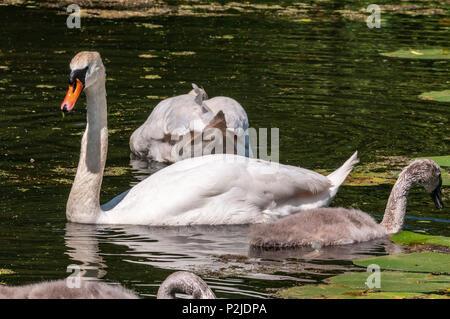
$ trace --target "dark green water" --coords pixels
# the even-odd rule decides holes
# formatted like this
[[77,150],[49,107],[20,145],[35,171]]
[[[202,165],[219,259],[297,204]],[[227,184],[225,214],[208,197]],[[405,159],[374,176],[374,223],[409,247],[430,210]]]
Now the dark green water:
[[[377,155],[414,157],[449,154],[449,104],[418,100],[417,95],[424,92],[448,89],[450,68],[448,62],[389,59],[378,54],[404,48],[449,47],[449,27],[438,23],[443,16],[386,15],[381,29],[368,29],[365,23],[337,18],[334,10],[344,8],[337,2],[326,5],[308,22],[295,22],[285,18],[259,12],[220,17],[168,16],[123,20],[82,19],[82,30],[68,30],[65,24],[66,17],[49,10],[0,7],[0,268],[12,269],[16,274],[1,277],[0,281],[13,285],[67,277],[66,267],[71,264],[83,265],[85,276],[123,284],[144,296],[154,297],[161,281],[175,269],[210,270],[205,277],[219,297],[266,297],[270,289],[317,281],[352,266],[348,258],[363,254],[384,254],[393,249],[384,243],[376,243],[343,251],[325,252],[331,260],[309,257],[308,268],[293,274],[287,270],[286,263],[296,261],[304,252],[288,255],[264,254],[249,251],[246,241],[246,227],[159,229],[143,227],[104,227],[67,224],[65,220],[65,204],[78,160],[81,135],[85,125],[85,97],[77,103],[76,111],[63,119],[58,109],[67,89],[68,65],[73,55],[82,50],[95,50],[101,53],[106,67],[110,133],[107,166],[117,168],[103,179],[102,202],[107,201],[136,182],[141,173],[131,169],[128,142],[130,135],[145,119],[161,98],[187,93],[192,82],[204,86],[210,97],[221,95],[233,97],[245,107],[252,127],[261,128],[279,127],[280,131],[280,162],[315,169],[335,169],[357,148],[362,163],[373,163]],[[450,236],[450,218],[447,209],[436,211],[427,194],[416,187],[409,197],[406,229]],[[365,187],[341,187],[333,206],[356,206],[381,218],[391,185]],[[256,269],[222,279],[214,254],[248,254],[256,262],[269,262],[279,270],[273,276],[263,275]],[[152,29],[141,27],[140,23],[158,24],[163,28]],[[191,55],[177,55],[172,52],[196,52]],[[157,79],[145,79],[145,75],[159,75]],[[143,54],[153,54],[154,58],[139,58]],[[320,269],[318,273],[307,269]]]

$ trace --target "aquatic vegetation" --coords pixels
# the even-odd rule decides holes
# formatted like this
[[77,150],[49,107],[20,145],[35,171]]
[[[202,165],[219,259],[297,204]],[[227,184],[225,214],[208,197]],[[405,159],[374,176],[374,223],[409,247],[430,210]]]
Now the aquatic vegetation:
[[416,253],[384,256],[353,260],[354,264],[359,266],[366,267],[372,264],[378,264],[382,269],[393,270],[424,272],[437,273],[450,274],[450,254],[427,252],[420,253]]
[[380,55],[388,57],[408,59],[413,59],[434,60],[446,60],[450,59],[450,50],[442,48],[418,49],[413,49],[400,49],[394,52],[380,53]]
[[437,294],[446,290],[450,285],[450,276],[425,274],[419,273],[395,272],[387,272],[380,272],[380,287],[369,288],[366,283],[370,273],[366,272],[351,273],[334,276],[326,280],[327,284],[298,286],[279,291],[277,295],[284,298],[319,298],[342,299],[393,299],[416,298],[420,299],[425,298],[443,298],[448,299],[450,296]]
[[196,53],[197,52],[189,51],[181,51],[179,52],[170,52],[171,55],[178,56],[182,56],[195,55]]
[[153,58],[159,57],[158,56],[150,54],[142,54],[137,57],[148,59]]
[[423,93],[418,97],[424,100],[428,100],[440,102],[450,102],[450,90],[445,90],[441,91],[432,91]]
[[[361,162],[357,164],[346,180],[343,185],[352,186],[374,186],[382,184],[394,184],[403,167],[409,164],[413,160],[405,156],[386,156],[378,155],[375,162],[363,163]],[[317,171],[325,175],[331,173],[330,171],[317,169]]]
[[422,244],[437,245],[446,246],[450,247],[450,238],[443,236],[436,236],[420,234],[408,231],[403,231],[393,235],[390,239],[394,242],[400,244],[412,245],[415,244]]
[[142,78],[150,80],[161,79],[161,76],[157,75],[149,74],[151,75],[146,75],[140,78]]
[[149,23],[137,23],[136,25],[139,27],[145,27],[143,28],[153,29],[162,28],[163,26],[161,25]]
[[285,298],[320,298],[343,299],[377,299],[392,298],[396,299],[411,298],[450,298],[448,291],[450,284],[450,262],[450,254],[427,253],[416,253],[375,257],[353,260],[354,265],[365,267],[374,264],[378,265],[382,270],[390,270],[380,272],[380,287],[370,286],[366,283],[373,283],[368,280],[372,273],[366,272],[356,272],[343,274],[331,277],[325,280],[325,284],[299,286],[281,290],[276,295]]
[[16,273],[12,270],[8,269],[7,269],[0,269],[0,275],[8,275]]

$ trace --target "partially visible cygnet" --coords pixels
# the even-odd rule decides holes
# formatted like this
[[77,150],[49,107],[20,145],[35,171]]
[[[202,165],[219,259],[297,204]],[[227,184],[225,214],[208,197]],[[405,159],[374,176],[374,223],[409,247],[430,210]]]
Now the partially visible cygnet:
[[271,223],[252,226],[250,230],[250,244],[253,246],[270,248],[285,247],[313,246],[315,250],[323,246],[342,245],[367,241],[391,235],[400,231],[403,225],[406,211],[407,197],[410,190],[414,184],[421,184],[430,195],[438,209],[443,209],[441,189],[442,181],[440,166],[431,159],[417,159],[405,168],[400,174],[392,190],[387,204],[382,222],[378,224],[372,216],[357,209],[335,208],[318,208],[300,212]]
[[[81,281],[81,286],[78,288],[69,288],[65,279],[52,281],[14,287],[0,286],[0,299],[140,299],[135,293],[119,285],[114,285],[98,282]],[[157,298],[162,299],[174,298],[176,293],[182,293],[192,295],[194,299],[214,299],[215,295],[204,281],[193,273],[181,271],[172,274],[162,283],[158,291]]]
[[11,287],[5,286],[0,286],[0,299],[138,299],[139,297],[131,291],[130,291],[119,285],[114,285],[98,282],[81,281],[81,286],[78,288],[69,288],[65,279],[52,281],[20,286]]
[[212,291],[209,287],[201,278],[196,275],[192,273],[183,271],[179,271],[174,273],[167,277],[165,281],[161,285],[158,291],[157,296],[158,299],[175,299],[175,293],[182,293],[190,295],[195,299],[215,299],[216,297]]

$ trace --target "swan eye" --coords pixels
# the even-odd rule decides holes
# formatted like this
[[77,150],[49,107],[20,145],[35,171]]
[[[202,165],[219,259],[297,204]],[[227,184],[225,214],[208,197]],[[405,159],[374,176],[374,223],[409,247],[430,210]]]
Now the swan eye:
[[70,85],[74,85],[76,83],[76,79],[79,79],[83,85],[84,87],[85,85],[85,81],[87,72],[89,68],[87,65],[86,67],[82,69],[78,69],[74,70],[70,73],[69,79],[69,83]]

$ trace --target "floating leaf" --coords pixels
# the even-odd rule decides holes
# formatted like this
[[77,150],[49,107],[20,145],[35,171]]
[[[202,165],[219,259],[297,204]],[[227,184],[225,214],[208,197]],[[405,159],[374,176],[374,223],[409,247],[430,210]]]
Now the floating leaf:
[[48,85],[42,84],[40,85],[36,85],[36,88],[45,88],[49,89],[54,88],[56,87],[52,85]]
[[420,273],[392,272],[380,272],[380,288],[370,288],[365,285],[368,277],[373,273],[363,272],[338,275],[327,279],[328,284],[298,286],[282,290],[277,293],[280,297],[289,298],[316,298],[339,299],[390,299],[419,298],[443,298],[448,299],[450,297],[445,295],[427,294],[428,293],[446,291],[450,286],[450,276],[436,275]]
[[282,290],[277,293],[278,296],[285,298],[297,298],[301,299],[306,298],[330,298],[334,299],[339,298],[355,298],[356,295],[362,293],[362,291],[354,290],[348,288],[335,285],[306,285],[304,286],[294,287]]
[[158,57],[156,55],[148,54],[142,54],[138,56],[141,58],[148,58],[146,59],[150,58],[154,58]]
[[414,244],[422,244],[437,245],[446,246],[450,247],[450,237],[439,236],[435,236],[420,234],[408,231],[403,231],[393,235],[390,239],[394,242],[400,244],[405,244],[409,245]]
[[195,55],[196,53],[197,52],[189,51],[182,51],[178,52],[170,52],[171,55],[180,56]]
[[418,97],[424,100],[430,100],[440,102],[450,102],[450,90],[446,90],[442,91],[432,91],[423,93]]
[[146,75],[142,78],[148,79],[152,79],[150,80],[157,79],[161,79],[161,76],[157,75]]
[[[377,287],[369,289],[377,291],[392,292],[424,293],[435,292],[446,289],[450,287],[450,276],[438,275],[434,275],[426,273],[419,273],[397,272],[386,271],[380,273],[380,288]],[[367,278],[374,273],[364,272],[363,272],[338,275],[329,279],[330,283],[341,286],[348,287],[352,289],[366,290],[370,288],[366,285]]]
[[437,49],[425,49],[421,50],[413,49],[401,49],[393,52],[383,53],[379,53],[384,56],[397,58],[414,59],[438,60],[443,60],[450,59],[450,50],[441,48]]
[[0,269],[0,275],[7,275],[14,274],[15,272],[9,269]]
[[359,266],[366,267],[372,264],[376,264],[383,269],[395,270],[436,273],[450,273],[450,254],[446,254],[430,252],[423,252],[421,253],[416,253],[384,256],[367,258],[365,259],[357,259],[353,261],[354,264]]
[[139,27],[142,27],[150,29],[162,28],[164,26],[155,24],[149,23],[141,23],[136,25]]

